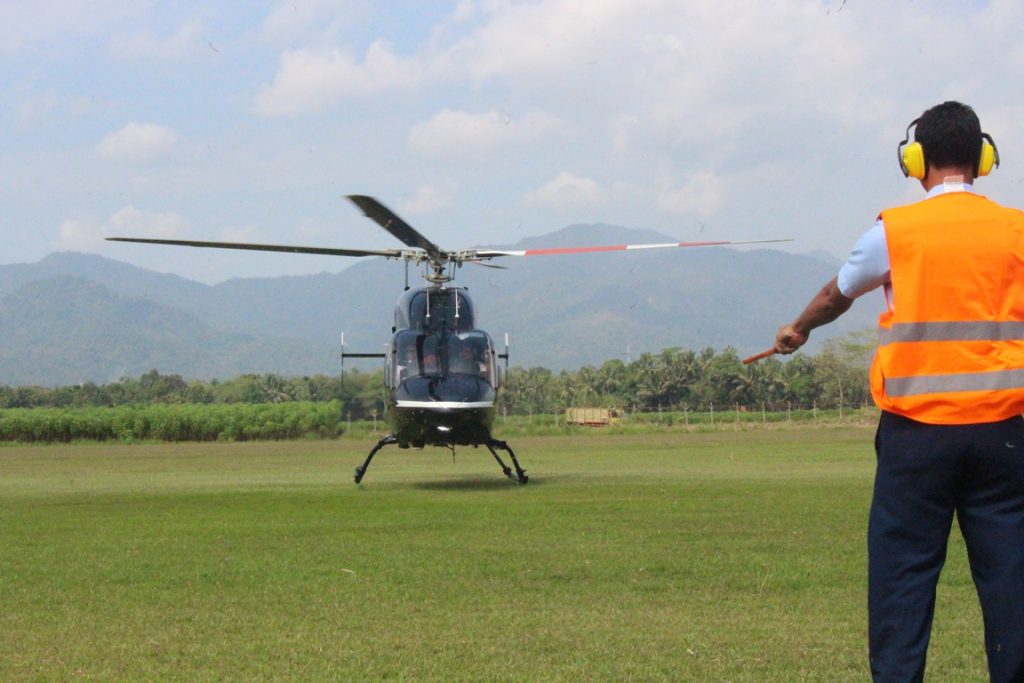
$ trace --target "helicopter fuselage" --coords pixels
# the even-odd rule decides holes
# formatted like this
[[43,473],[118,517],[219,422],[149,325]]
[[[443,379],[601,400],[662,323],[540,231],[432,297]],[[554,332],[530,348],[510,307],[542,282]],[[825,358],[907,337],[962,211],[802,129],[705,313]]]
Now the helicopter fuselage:
[[407,290],[400,298],[395,309],[395,330],[385,356],[385,374],[388,420],[399,447],[445,446],[482,444],[490,440],[501,376],[492,339],[485,331],[476,328],[473,303],[464,287],[430,286]]

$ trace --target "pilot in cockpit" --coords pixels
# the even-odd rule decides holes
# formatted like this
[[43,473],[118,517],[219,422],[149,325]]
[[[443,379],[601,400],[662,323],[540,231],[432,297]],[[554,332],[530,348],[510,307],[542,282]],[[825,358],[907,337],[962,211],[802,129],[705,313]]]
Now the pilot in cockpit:
[[484,374],[486,366],[478,357],[471,343],[467,341],[459,345],[458,349],[451,362],[451,368],[452,372],[468,374],[478,377]]
[[400,383],[409,377],[413,377],[419,374],[417,356],[415,344],[409,343],[401,349],[396,362],[396,371],[397,383]]

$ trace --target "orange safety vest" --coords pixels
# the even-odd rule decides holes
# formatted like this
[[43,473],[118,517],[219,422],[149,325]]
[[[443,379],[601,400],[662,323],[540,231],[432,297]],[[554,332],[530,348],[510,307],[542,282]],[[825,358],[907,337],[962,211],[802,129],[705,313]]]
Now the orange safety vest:
[[890,260],[892,305],[879,318],[879,343],[871,369],[871,393],[879,408],[930,424],[964,424],[994,422],[1024,413],[1024,211],[1005,208],[979,195],[967,192],[947,192],[910,205],[881,212]]

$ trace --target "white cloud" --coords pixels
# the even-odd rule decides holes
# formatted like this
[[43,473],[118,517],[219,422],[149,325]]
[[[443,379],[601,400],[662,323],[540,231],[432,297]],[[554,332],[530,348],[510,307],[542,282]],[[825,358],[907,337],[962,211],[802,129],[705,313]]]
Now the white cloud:
[[457,23],[462,23],[470,20],[476,15],[477,11],[476,3],[472,0],[459,0],[453,13],[451,19]]
[[409,142],[414,149],[425,156],[438,158],[476,156],[490,152],[500,147],[531,142],[563,127],[559,120],[544,112],[532,112],[517,120],[504,111],[494,111],[475,113],[445,109],[427,121],[415,125],[410,131]]
[[100,251],[106,238],[112,236],[162,238],[166,239],[179,237],[187,227],[187,222],[175,213],[147,213],[128,205],[111,214],[105,221],[89,217],[73,217],[65,219],[59,226],[55,248],[66,250]]
[[686,183],[681,186],[673,188],[665,188],[658,194],[657,203],[658,208],[671,213],[694,213],[701,217],[705,218],[715,213],[723,204],[728,194],[726,185],[721,178],[710,173],[697,173],[690,177]]
[[572,208],[601,203],[604,199],[604,194],[599,184],[591,179],[581,177],[567,171],[562,171],[556,177],[540,188],[527,194],[523,202],[528,205],[545,205],[556,208]]
[[287,0],[276,5],[266,14],[260,29],[263,38],[275,42],[294,41],[315,29],[329,36],[334,34],[338,27],[351,22],[356,10],[350,0]]
[[88,219],[76,218],[69,218],[62,222],[59,227],[56,247],[62,250],[85,251],[96,251],[105,237],[103,225]]
[[[373,41],[361,59],[337,48],[308,48],[291,50],[281,55],[279,67],[272,83],[261,88],[255,99],[257,111],[267,115],[295,115],[320,110],[336,100],[383,92],[450,83],[480,83],[502,77],[535,78],[551,72],[578,78],[590,71],[589,78],[600,78],[601,70],[588,68],[606,56],[610,46],[628,40],[620,35],[621,23],[634,13],[636,3],[629,0],[605,0],[585,3],[569,0],[522,5],[505,2],[474,2],[461,0],[445,21],[452,26],[467,24],[479,17],[485,17],[480,27],[454,39],[430,44],[423,52],[401,57],[387,41]],[[283,21],[284,11],[272,12],[274,26]]]
[[156,213],[145,212],[128,205],[111,215],[103,229],[111,231],[110,236],[131,236],[164,239],[172,239],[178,237],[184,233],[188,226],[188,222],[174,212]]
[[47,116],[58,109],[61,104],[61,99],[55,92],[44,92],[24,97],[18,103],[16,109],[19,119],[22,124],[30,124],[38,120]]
[[273,83],[260,89],[255,102],[257,111],[266,115],[294,115],[322,109],[326,104],[340,98],[355,95],[367,95],[399,87],[409,86],[423,81],[423,66],[414,60],[403,59],[395,54],[385,41],[375,41],[369,48],[362,62],[337,49],[323,51],[302,49],[285,52],[280,59],[280,66]]
[[72,122],[76,119],[92,115],[102,115],[110,112],[110,104],[99,99],[80,96],[73,96],[53,90],[26,94],[19,98],[14,108],[19,124],[23,126],[46,125],[52,119],[58,118]]
[[397,203],[400,214],[415,215],[424,215],[434,213],[452,205],[454,197],[454,184],[448,181],[447,183],[422,185],[418,188],[415,196],[410,200]]
[[453,56],[476,83],[501,76],[544,78],[551,73],[570,74],[572,78],[587,78],[595,65],[608,58],[609,50],[631,39],[622,29],[634,23],[635,17],[650,14],[649,9],[665,4],[663,0],[654,1],[616,0],[594,0],[584,3],[574,0],[554,0],[540,3],[489,3],[490,20],[474,34],[467,37],[452,49]]
[[113,38],[110,43],[112,53],[122,59],[178,60],[186,57],[205,56],[210,49],[210,43],[205,37],[208,31],[202,23],[190,21],[184,24],[171,36],[161,36],[150,30],[145,30],[129,35],[123,35]]
[[138,11],[137,3],[126,3],[120,0],[34,0],[30,2],[0,2],[0,52],[15,52],[34,48],[41,44],[66,38],[92,34],[107,26],[115,24]]
[[115,161],[146,161],[156,159],[170,152],[179,138],[171,129],[154,124],[132,123],[128,124],[121,129],[106,136],[97,146],[97,150],[102,157]]
[[627,150],[631,145],[632,136],[640,124],[640,117],[633,113],[615,115],[612,125],[612,139],[613,147],[618,153]]

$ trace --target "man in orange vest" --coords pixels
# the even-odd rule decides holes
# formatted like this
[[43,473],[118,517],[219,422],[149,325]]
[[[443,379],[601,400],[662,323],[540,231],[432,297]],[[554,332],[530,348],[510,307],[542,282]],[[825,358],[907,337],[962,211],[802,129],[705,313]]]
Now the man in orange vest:
[[[938,581],[954,513],[962,531],[984,618],[986,650],[991,681],[1024,681],[1024,418],[1024,212],[1001,206],[974,192],[972,182],[998,165],[998,151],[971,108],[955,101],[934,106],[908,126],[906,137],[897,148],[903,174],[919,179],[928,196],[914,204],[883,211],[874,227],[862,236],[837,276],[827,283],[794,321],[778,330],[774,349],[790,354],[806,343],[810,331],[841,316],[858,296],[882,286],[887,309],[879,319],[879,343],[871,369],[871,394],[882,412],[876,437],[877,467],[868,531],[868,596],[871,669],[875,681],[922,681]],[[915,143],[907,144],[914,126]]]

